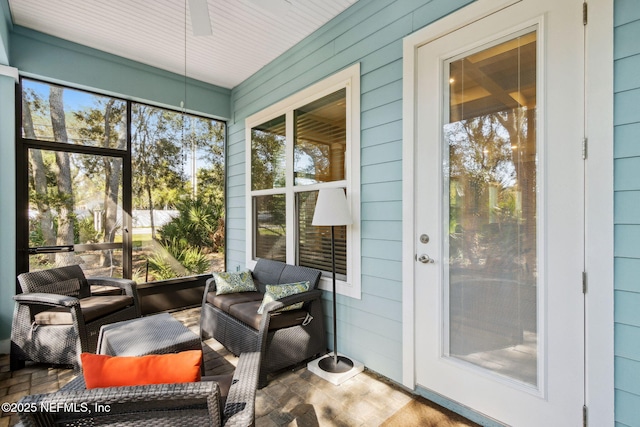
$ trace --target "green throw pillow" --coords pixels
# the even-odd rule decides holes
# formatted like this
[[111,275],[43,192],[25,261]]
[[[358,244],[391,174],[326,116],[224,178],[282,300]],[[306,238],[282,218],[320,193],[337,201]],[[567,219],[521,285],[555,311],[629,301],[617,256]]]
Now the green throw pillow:
[[[264,308],[269,302],[281,299],[288,296],[308,291],[310,285],[308,281],[303,281],[303,282],[275,285],[265,285],[266,290],[263,299],[262,303],[256,313],[263,314]],[[298,309],[302,307],[304,303],[300,302],[279,310],[280,311],[284,311]]]
[[213,273],[216,285],[216,294],[218,295],[242,292],[257,291],[250,271],[246,271],[244,272],[227,272]]

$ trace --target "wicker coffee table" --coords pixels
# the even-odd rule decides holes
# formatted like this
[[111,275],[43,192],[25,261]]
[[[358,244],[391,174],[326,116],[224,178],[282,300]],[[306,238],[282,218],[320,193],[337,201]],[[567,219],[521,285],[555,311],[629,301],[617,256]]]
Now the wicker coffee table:
[[151,354],[163,354],[174,353],[189,350],[202,350],[200,337],[190,330],[168,313],[164,313],[115,323],[102,326],[99,335],[97,349],[97,354],[116,356],[141,356]]

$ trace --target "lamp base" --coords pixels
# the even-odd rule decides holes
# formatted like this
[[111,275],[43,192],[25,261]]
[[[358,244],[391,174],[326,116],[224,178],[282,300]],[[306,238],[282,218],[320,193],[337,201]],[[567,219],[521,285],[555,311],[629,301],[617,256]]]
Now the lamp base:
[[319,360],[318,364],[319,368],[325,371],[332,373],[343,373],[348,371],[353,368],[353,361],[346,357],[342,356],[338,356],[336,362],[336,358],[332,355],[328,355],[330,356]]
[[307,363],[307,370],[337,386],[358,374],[364,370],[364,365],[360,362],[356,361],[338,353],[338,361],[337,366],[334,362],[334,356],[333,352]]

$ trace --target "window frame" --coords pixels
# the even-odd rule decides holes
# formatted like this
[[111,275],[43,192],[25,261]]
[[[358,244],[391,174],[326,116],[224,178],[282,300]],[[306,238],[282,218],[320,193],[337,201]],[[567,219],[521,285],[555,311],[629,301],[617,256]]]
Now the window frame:
[[[29,258],[29,216],[21,214],[29,206],[29,198],[28,167],[28,153],[30,149],[36,149],[88,155],[105,156],[122,159],[123,164],[122,179],[122,193],[123,228],[132,229],[133,192],[132,185],[132,121],[133,104],[137,104],[218,122],[224,124],[223,157],[224,161],[223,184],[224,212],[226,217],[227,201],[227,161],[228,121],[209,115],[184,109],[182,110],[134,98],[111,94],[68,84],[26,75],[20,75],[15,90],[15,106],[16,186],[18,195],[16,199],[16,267],[17,274],[30,271]],[[61,142],[42,139],[29,139],[23,135],[22,119],[23,113],[22,104],[23,80],[59,87],[101,97],[106,97],[125,102],[126,110],[125,122],[127,146],[124,150],[106,147]],[[74,248],[86,250],[105,249],[122,249],[123,278],[131,279],[133,275],[133,235],[127,232],[123,234],[121,243],[73,244]],[[161,283],[167,285],[184,283],[202,276],[210,277],[211,273],[138,283],[142,285]],[[227,248],[227,230],[225,221],[224,247]],[[223,257],[224,262],[223,271],[227,266],[226,257]],[[16,282],[16,293],[20,290]]]
[[[346,280],[336,279],[336,293],[361,300],[360,176],[360,64],[356,63],[250,116],[245,119],[245,184],[246,240],[245,252],[247,268],[252,269],[257,265],[254,256],[254,238],[253,197],[258,196],[284,194],[286,201],[286,259],[288,264],[297,264],[297,248],[298,244],[296,194],[314,191],[324,188],[344,187],[354,224],[347,226],[347,271]],[[346,89],[346,128],[345,179],[336,181],[296,186],[294,182],[294,114],[295,110],[341,89]],[[252,190],[251,156],[252,146],[252,128],[283,115],[286,121],[285,154],[286,166],[285,187],[256,190]],[[324,290],[332,290],[332,278],[323,274],[319,287]]]

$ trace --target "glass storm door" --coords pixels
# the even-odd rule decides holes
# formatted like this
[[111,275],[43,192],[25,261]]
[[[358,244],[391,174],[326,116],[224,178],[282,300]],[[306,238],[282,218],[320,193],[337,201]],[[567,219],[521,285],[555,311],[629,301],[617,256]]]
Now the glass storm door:
[[583,298],[580,281],[583,262],[583,162],[579,150],[583,117],[582,28],[576,14],[581,2],[524,1],[425,45],[418,49],[416,180],[416,231],[430,238],[416,241],[416,374],[418,384],[510,426],[577,425],[582,422],[583,388]]

